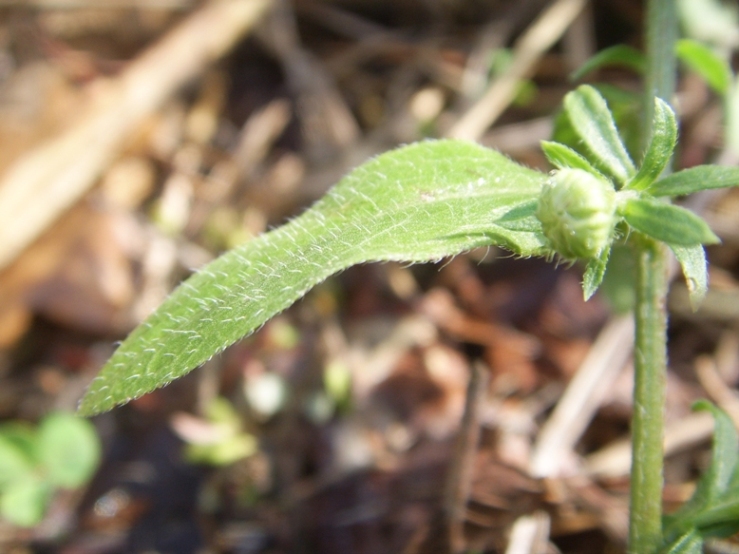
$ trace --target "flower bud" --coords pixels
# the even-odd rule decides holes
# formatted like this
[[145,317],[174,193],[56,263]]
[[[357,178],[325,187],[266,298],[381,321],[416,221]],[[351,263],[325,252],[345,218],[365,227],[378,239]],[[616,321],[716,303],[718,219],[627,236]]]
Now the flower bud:
[[554,250],[566,259],[587,259],[599,256],[610,242],[616,220],[615,215],[616,204],[615,191],[609,183],[581,169],[562,169],[553,174],[543,186],[536,214],[542,225],[542,229]]

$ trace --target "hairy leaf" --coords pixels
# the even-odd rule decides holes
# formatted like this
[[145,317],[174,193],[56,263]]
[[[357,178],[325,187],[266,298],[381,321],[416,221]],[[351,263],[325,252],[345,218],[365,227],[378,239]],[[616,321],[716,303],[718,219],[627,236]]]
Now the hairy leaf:
[[703,190],[733,187],[739,185],[739,168],[714,165],[700,165],[674,173],[653,183],[648,189],[649,194],[658,197],[667,196],[671,197],[680,196]]
[[677,142],[677,122],[674,112],[668,104],[659,98],[654,98],[654,113],[651,137],[641,165],[636,175],[627,183],[626,188],[641,190],[647,189],[660,175],[670,161]]
[[604,248],[599,257],[591,258],[587,263],[583,279],[583,287],[584,299],[587,301],[593,296],[602,282],[605,275],[610,254],[611,248]]
[[620,185],[624,185],[635,173],[635,167],[619,135],[612,115],[604,99],[596,89],[587,85],[583,85],[565,96],[564,103],[571,124],[587,150],[594,156],[590,161],[599,169],[615,179]]
[[603,178],[602,174],[592,167],[589,161],[575,150],[564,144],[550,141],[541,141],[541,148],[548,161],[554,166],[559,169],[571,168],[572,169],[581,169],[587,171],[592,174]]
[[670,247],[681,266],[687,284],[691,306],[693,310],[697,310],[707,291],[708,280],[707,269],[707,262],[703,245],[685,246],[671,244]]
[[546,252],[545,240],[530,208],[519,210],[524,225],[516,227],[516,209],[536,201],[546,176],[516,164],[501,154],[469,142],[448,140],[417,143],[379,156],[354,170],[309,210],[296,219],[225,254],[188,279],[162,305],[124,341],[93,382],[80,405],[80,412],[90,416],[142,395],[180,377],[255,329],[304,295],[312,287],[341,270],[357,263],[390,260],[417,262],[436,260],[480,246],[499,245],[521,256],[540,255]]
[[663,202],[653,198],[644,197],[640,198],[631,198],[626,201],[621,209],[621,213],[628,224],[635,229],[658,240],[674,245],[691,246],[703,244],[714,244],[720,242],[719,238],[713,233],[706,222],[698,216],[686,209]]

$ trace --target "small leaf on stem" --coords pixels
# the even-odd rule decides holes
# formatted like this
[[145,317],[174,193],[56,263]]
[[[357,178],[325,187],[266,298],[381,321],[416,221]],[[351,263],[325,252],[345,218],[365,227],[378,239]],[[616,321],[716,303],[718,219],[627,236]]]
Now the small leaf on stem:
[[635,167],[619,135],[612,115],[604,99],[594,87],[587,85],[583,85],[565,96],[564,103],[571,125],[587,149],[594,157],[593,162],[598,168],[614,178],[619,184],[624,185],[635,173]]
[[592,166],[588,160],[573,149],[561,143],[550,141],[541,141],[541,147],[544,154],[548,161],[554,166],[559,169],[571,168],[584,170],[598,177],[605,178],[602,174]]
[[677,124],[674,112],[666,102],[659,98],[655,98],[654,115],[652,127],[652,134],[642,164],[637,173],[627,184],[625,188],[637,190],[645,190],[659,177],[671,159],[677,140]]
[[603,280],[606,270],[611,248],[604,248],[600,256],[588,260],[583,279],[583,291],[585,301],[589,300],[597,290]]
[[647,190],[652,195],[656,197],[672,197],[681,196],[704,190],[733,187],[739,185],[739,167],[732,167],[713,165],[700,165],[674,173],[653,183]]
[[707,289],[708,278],[707,273],[707,264],[703,245],[685,246],[670,244],[669,246],[675,255],[682,268],[683,273],[686,280],[691,306],[695,312],[705,296]]
[[713,233],[705,221],[693,213],[683,208],[666,203],[653,198],[646,197],[628,198],[621,208],[620,213],[631,227],[643,233],[668,244],[687,246],[719,243],[720,239]]

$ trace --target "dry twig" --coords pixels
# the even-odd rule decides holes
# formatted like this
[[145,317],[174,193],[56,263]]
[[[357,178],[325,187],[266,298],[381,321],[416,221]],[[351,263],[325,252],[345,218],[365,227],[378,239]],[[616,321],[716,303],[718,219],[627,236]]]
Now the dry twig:
[[254,25],[271,0],[218,0],[210,3],[187,19],[162,40],[139,57],[116,79],[105,85],[104,91],[86,115],[64,133],[25,155],[10,168],[0,181],[0,255],[0,268],[8,264],[93,185],[102,171],[121,149],[129,135],[175,91],[215,59],[228,51],[241,36]]

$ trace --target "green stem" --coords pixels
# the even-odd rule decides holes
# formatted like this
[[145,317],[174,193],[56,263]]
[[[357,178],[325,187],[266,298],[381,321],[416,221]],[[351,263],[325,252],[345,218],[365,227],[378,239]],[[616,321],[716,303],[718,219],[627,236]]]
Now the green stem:
[[634,395],[634,409],[632,423],[632,449],[630,528],[629,552],[635,554],[650,554],[656,552],[662,540],[661,516],[662,512],[663,454],[662,444],[664,421],[666,350],[666,314],[664,305],[667,288],[666,267],[664,247],[656,242],[646,242],[640,246],[637,257],[636,337],[634,359],[635,372]]
[[[666,325],[667,261],[666,246],[645,239],[637,245],[636,309],[635,314],[636,331],[634,364],[635,368],[634,407],[632,426],[632,462],[629,553],[634,554],[655,554],[662,543],[662,532],[663,442],[666,358]],[[674,0],[648,0],[646,25],[647,75],[644,104],[645,120],[651,125],[655,95],[670,103],[675,90],[676,68],[674,46],[677,36],[677,15]],[[652,130],[646,128],[643,135],[646,142]]]
[[[648,0],[646,16],[646,52],[647,60],[644,105],[645,121],[647,125],[651,127],[654,105],[654,96],[658,97],[671,104],[675,92],[677,63],[675,52],[675,46],[678,36],[678,21],[676,4],[675,0]],[[646,129],[643,135],[645,147],[652,129]]]

